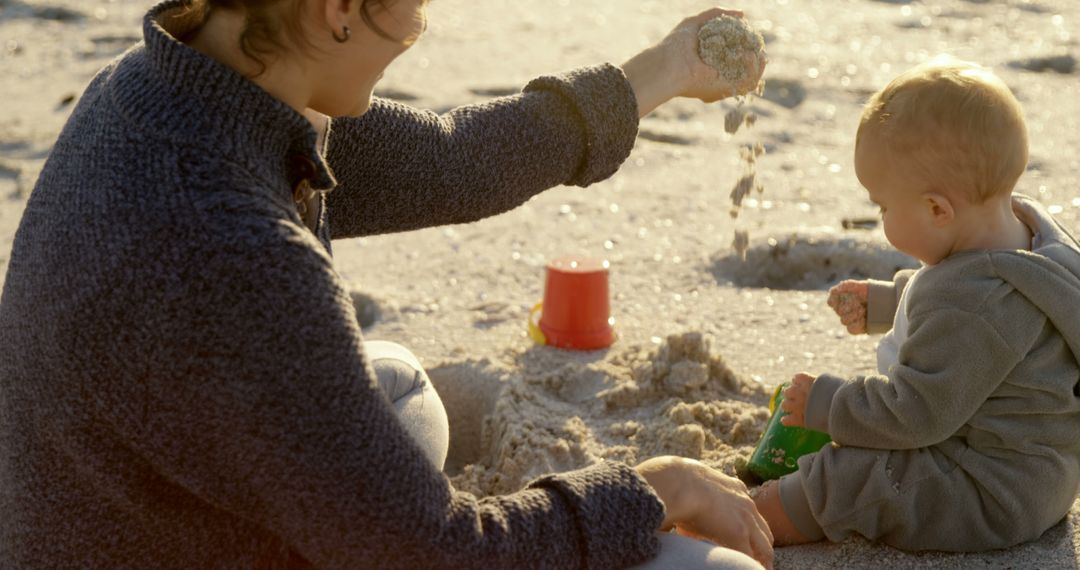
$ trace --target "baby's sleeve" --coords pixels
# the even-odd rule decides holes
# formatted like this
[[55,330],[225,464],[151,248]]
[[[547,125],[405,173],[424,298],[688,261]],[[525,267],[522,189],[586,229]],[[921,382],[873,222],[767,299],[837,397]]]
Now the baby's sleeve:
[[886,332],[892,328],[900,297],[909,280],[916,270],[912,269],[898,271],[894,276],[893,281],[868,280],[869,286],[867,300],[867,334],[877,334]]

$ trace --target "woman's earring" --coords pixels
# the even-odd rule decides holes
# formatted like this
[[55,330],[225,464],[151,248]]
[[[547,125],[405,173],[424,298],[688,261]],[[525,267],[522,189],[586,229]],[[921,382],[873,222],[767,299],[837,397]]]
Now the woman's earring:
[[351,29],[347,26],[343,26],[342,31],[342,36],[338,36],[336,31],[332,31],[332,36],[335,41],[339,43],[344,43],[348,41],[351,36]]

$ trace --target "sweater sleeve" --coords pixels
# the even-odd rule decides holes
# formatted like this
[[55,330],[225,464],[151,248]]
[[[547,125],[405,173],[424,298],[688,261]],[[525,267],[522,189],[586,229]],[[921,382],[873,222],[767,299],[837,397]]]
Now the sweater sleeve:
[[881,449],[908,449],[929,446],[945,440],[966,423],[1021,359],[1022,355],[1009,344],[994,327],[978,314],[955,308],[940,307],[930,311],[913,311],[909,335],[900,352],[899,362],[887,376],[861,376],[848,380],[826,374],[817,378],[807,399],[806,427],[828,433],[838,444]]
[[867,334],[873,334],[884,333],[891,329],[893,325],[900,298],[907,283],[916,270],[909,269],[896,272],[893,281],[869,280],[867,304]]
[[513,495],[483,499],[455,491],[415,445],[374,381],[347,293],[318,243],[294,221],[274,216],[231,215],[264,206],[253,200],[241,205],[234,202],[209,205],[206,223],[185,238],[144,245],[151,260],[122,290],[130,292],[109,309],[119,327],[103,339],[139,348],[139,357],[122,363],[124,374],[107,382],[95,397],[101,415],[139,460],[153,466],[167,487],[186,490],[176,500],[193,495],[220,512],[277,535],[295,552],[318,568],[616,568],[638,563],[657,553],[655,534],[663,515],[661,503],[634,470],[622,464],[604,464],[562,475]]
[[631,87],[620,67],[606,64],[533,80],[520,94],[455,109],[443,115],[376,98],[370,110],[358,119],[335,119],[331,126],[327,160],[339,184],[327,197],[328,217],[333,239],[401,231],[446,224],[471,222],[515,208],[540,191],[562,184],[585,186],[612,175],[632,150],[638,129],[637,104]]

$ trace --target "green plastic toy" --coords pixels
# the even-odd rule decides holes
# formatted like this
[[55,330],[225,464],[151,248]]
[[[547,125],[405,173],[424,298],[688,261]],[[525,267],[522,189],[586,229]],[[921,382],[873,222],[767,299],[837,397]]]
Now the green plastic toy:
[[777,479],[798,469],[797,459],[803,455],[816,452],[831,442],[831,438],[825,433],[804,428],[784,426],[779,419],[788,414],[782,410],[780,405],[783,399],[783,390],[789,385],[785,383],[777,387],[772,396],[769,405],[771,416],[764,432],[747,464],[747,470],[754,476],[762,481]]

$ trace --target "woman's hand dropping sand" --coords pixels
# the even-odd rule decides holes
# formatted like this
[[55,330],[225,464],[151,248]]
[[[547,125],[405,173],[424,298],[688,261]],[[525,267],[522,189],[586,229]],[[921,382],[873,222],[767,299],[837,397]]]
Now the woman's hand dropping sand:
[[773,536],[766,522],[758,511],[743,482],[691,459],[669,456],[648,459],[635,468],[653,488],[665,506],[665,517],[660,530],[674,529],[681,534],[710,541],[743,553],[755,559],[767,568],[772,569],[773,551]]
[[664,102],[675,97],[687,97],[696,98],[708,103],[751,92],[757,88],[766,64],[765,58],[749,52],[744,55],[745,73],[740,81],[733,83],[723,78],[718,70],[705,63],[699,55],[699,32],[704,24],[722,16],[743,17],[742,11],[714,8],[683,20],[659,43],[645,50],[625,63],[622,67],[636,94],[640,116],[644,116]]
[[867,302],[869,290],[869,285],[867,281],[845,280],[830,289],[827,303],[841,319],[841,323],[845,325],[850,334],[863,334],[867,332]]

